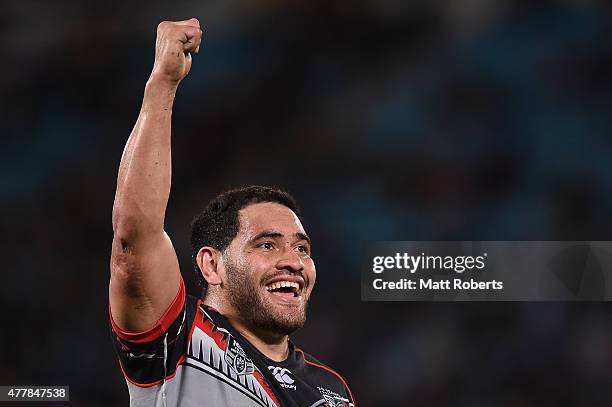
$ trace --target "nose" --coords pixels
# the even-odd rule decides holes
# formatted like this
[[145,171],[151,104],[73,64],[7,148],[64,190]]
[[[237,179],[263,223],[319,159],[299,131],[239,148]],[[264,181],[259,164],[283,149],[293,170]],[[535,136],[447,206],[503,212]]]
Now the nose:
[[281,256],[276,264],[276,268],[279,270],[286,270],[293,273],[300,272],[304,269],[304,264],[301,257],[299,255],[292,247],[285,246],[281,252]]

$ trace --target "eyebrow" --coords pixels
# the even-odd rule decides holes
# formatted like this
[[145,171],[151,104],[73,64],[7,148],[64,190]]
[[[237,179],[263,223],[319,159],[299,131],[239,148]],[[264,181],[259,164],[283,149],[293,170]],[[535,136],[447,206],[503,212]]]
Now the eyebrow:
[[[264,238],[277,238],[285,236],[281,233],[277,231],[271,230],[265,230],[256,235],[251,241],[255,241]],[[296,232],[295,234],[294,232],[294,237],[298,238],[300,240],[304,240],[311,244],[311,240],[309,236],[307,234],[300,232]]]

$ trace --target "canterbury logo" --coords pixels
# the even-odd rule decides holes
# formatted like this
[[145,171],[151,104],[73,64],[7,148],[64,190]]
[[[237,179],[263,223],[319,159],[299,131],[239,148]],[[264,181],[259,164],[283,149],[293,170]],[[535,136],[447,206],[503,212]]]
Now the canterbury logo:
[[288,369],[279,367],[269,366],[268,367],[269,369],[277,380],[278,382],[286,384],[293,384],[294,380],[289,376],[291,373]]

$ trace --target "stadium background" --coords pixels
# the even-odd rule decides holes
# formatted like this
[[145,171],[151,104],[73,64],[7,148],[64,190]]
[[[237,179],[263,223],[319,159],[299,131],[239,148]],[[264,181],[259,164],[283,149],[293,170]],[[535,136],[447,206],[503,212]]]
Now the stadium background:
[[197,292],[190,267],[187,229],[191,218],[218,190],[251,183],[276,185],[290,190],[302,204],[319,274],[307,327],[294,337],[298,343],[345,375],[362,406],[603,406],[612,404],[612,305],[600,303],[360,303],[358,267],[360,248],[363,240],[539,240],[612,240],[612,143],[610,135],[612,96],[611,4],[604,1],[437,1],[286,1],[266,0],[217,2],[25,1],[4,1],[0,12],[1,172],[2,282],[0,286],[0,384],[70,384],[73,407],[127,406],[128,395],[111,348],[107,327],[108,259],[112,234],[110,218],[117,170],[122,149],[137,116],[144,84],[151,69],[156,24],[161,20],[199,17],[205,29],[204,47],[179,91],[174,114],[174,182],[166,224],[176,246],[190,293]]

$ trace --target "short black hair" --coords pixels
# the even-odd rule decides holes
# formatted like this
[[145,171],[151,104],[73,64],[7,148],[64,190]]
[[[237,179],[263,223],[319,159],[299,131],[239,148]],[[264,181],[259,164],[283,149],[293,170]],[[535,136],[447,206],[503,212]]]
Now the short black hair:
[[302,222],[301,215],[295,199],[286,191],[270,187],[251,185],[222,192],[209,202],[205,209],[192,220],[191,227],[191,240],[192,258],[197,280],[202,290],[202,299],[205,295],[208,285],[202,274],[196,261],[197,254],[201,248],[207,246],[222,251],[226,249],[237,235],[240,227],[238,211],[251,204],[269,202],[279,203],[292,210]]

